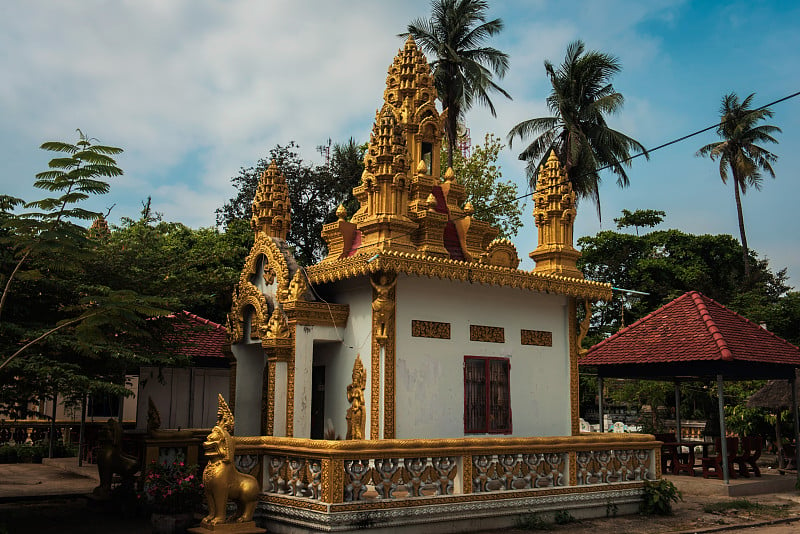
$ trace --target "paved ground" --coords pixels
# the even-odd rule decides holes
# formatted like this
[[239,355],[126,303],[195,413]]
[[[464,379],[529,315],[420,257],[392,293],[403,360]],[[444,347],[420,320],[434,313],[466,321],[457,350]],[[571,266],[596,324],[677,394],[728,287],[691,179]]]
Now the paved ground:
[[[146,519],[129,512],[112,511],[96,504],[86,497],[98,483],[96,466],[77,467],[75,459],[52,460],[47,464],[0,464],[0,534],[84,534],[105,533],[128,534],[150,534],[151,530]],[[709,503],[730,501],[734,498],[727,496],[728,490],[722,482],[684,476],[669,477],[684,494],[684,501],[676,506],[674,516],[664,518],[633,516],[600,519],[553,527],[554,532],[605,534],[717,532],[722,530],[760,534],[784,534],[800,532],[800,494],[795,490],[785,491],[781,486],[792,485],[789,476],[780,476],[767,471],[759,482],[776,484],[780,491],[745,497],[750,501],[770,506],[772,512],[764,514],[735,510],[722,513],[705,513],[702,508]],[[740,493],[756,480],[739,480],[731,481],[730,487]],[[519,529],[505,532],[524,532]],[[776,507],[781,507],[781,512],[775,512]]]

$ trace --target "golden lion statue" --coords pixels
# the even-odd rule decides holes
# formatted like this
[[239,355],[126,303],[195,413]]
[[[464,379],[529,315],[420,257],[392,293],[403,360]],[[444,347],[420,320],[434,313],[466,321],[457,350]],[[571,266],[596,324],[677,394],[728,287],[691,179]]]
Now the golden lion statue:
[[209,513],[202,521],[203,526],[213,526],[226,522],[226,507],[229,500],[236,501],[238,510],[232,520],[239,523],[252,521],[260,489],[256,477],[238,472],[234,463],[234,444],[232,435],[234,424],[234,418],[222,395],[219,395],[219,404],[217,424],[204,442],[205,453],[209,461],[203,473],[203,481]]

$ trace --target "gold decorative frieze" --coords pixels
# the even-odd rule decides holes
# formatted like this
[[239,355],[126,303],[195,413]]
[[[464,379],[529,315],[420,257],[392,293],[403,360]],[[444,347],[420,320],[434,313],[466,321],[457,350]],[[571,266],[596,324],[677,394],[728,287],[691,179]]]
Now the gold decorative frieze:
[[[373,288],[372,313],[372,347],[371,370],[370,439],[375,440],[380,439],[380,424],[379,420],[380,406],[380,386],[382,380],[384,393],[383,403],[384,421],[383,439],[394,438],[395,418],[395,336],[396,273],[379,272],[369,277]],[[384,354],[383,376],[381,376],[381,369],[380,358],[381,348]]]
[[451,327],[450,323],[438,322],[432,321],[412,320],[412,337],[420,337],[442,339],[451,339]]
[[610,284],[558,275],[524,271],[510,268],[473,262],[474,263],[393,251],[386,251],[376,254],[360,253],[348,258],[318,264],[307,268],[310,284],[319,284],[359,277],[369,274],[386,271],[411,275],[478,283],[485,285],[518,288],[532,291],[599,300],[610,300],[612,293]]
[[552,332],[548,331],[529,330],[523,329],[521,331],[521,345],[528,345],[552,347],[553,344],[552,339]]
[[496,343],[505,343],[504,334],[504,327],[500,327],[479,325],[470,325],[470,341],[474,341]]
[[349,305],[332,303],[307,301],[288,301],[283,304],[283,311],[286,315],[290,325],[296,324],[314,326],[322,326],[345,327],[347,323],[349,315]]

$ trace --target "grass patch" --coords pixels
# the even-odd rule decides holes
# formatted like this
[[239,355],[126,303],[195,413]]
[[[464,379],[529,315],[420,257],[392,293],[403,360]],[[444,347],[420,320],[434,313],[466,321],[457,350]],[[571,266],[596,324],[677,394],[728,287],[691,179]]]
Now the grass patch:
[[719,514],[723,514],[734,511],[748,513],[756,515],[764,515],[777,516],[786,515],[788,505],[780,505],[764,504],[751,501],[747,499],[736,499],[728,501],[723,501],[715,503],[708,503],[703,506],[704,513]]

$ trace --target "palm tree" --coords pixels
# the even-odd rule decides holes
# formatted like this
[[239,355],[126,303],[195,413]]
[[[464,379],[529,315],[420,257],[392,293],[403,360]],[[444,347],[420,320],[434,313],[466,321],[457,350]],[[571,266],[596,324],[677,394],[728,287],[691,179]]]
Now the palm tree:
[[552,148],[560,159],[579,198],[590,198],[596,205],[600,217],[599,189],[599,169],[608,168],[617,175],[617,183],[621,188],[630,184],[624,167],[630,167],[630,151],[637,150],[649,158],[645,148],[637,141],[609,127],[604,116],[620,111],[624,97],[614,89],[610,82],[611,77],[622,69],[616,56],[596,51],[585,52],[584,42],[578,40],[569,44],[563,64],[556,69],[547,59],[544,66],[552,85],[552,90],[546,101],[552,116],[530,119],[513,126],[508,135],[509,147],[516,136],[522,139],[537,135],[518,157],[528,162],[527,170],[531,185],[535,189],[540,164]]
[[757,125],[762,121],[773,116],[773,112],[767,107],[752,109],[751,104],[755,94],[753,93],[740,102],[735,92],[723,96],[720,111],[721,120],[716,132],[724,140],[704,146],[697,152],[696,156],[707,156],[714,160],[719,159],[719,172],[723,183],[727,183],[729,168],[733,179],[735,197],[743,255],[745,277],[749,279],[750,273],[749,256],[744,224],[740,194],[745,194],[748,187],[753,187],[757,190],[761,189],[762,176],[760,171],[764,171],[774,178],[775,174],[771,164],[778,160],[776,155],[755,143],[778,143],[771,134],[782,131],[778,127],[764,124]]
[[503,29],[502,19],[486,20],[487,1],[481,0],[433,0],[431,19],[415,19],[408,26],[404,37],[410,34],[423,51],[436,58],[431,64],[436,90],[444,108],[448,110],[445,127],[448,145],[448,166],[452,166],[457,137],[457,127],[464,114],[476,101],[488,107],[492,115],[496,117],[496,110],[489,96],[489,91],[495,91],[510,99],[510,95],[493,81],[493,74],[502,79],[508,68],[508,55],[494,48],[483,46],[484,41]]

